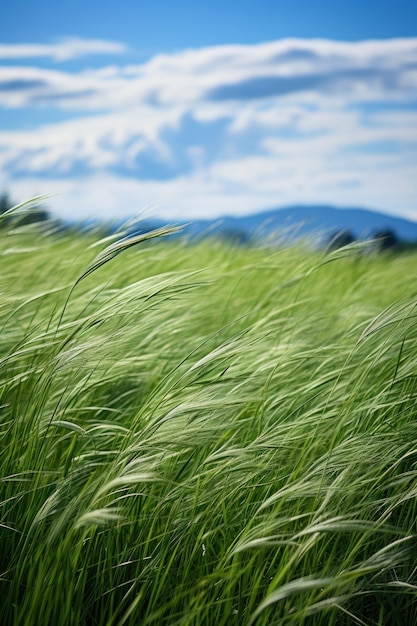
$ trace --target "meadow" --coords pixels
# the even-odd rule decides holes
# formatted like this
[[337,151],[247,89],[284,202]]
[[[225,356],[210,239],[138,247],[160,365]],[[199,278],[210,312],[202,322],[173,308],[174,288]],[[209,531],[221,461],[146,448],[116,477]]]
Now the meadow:
[[328,254],[299,245],[276,247],[240,247],[212,239],[190,245],[162,231],[160,240],[100,240],[97,235],[35,232],[32,226],[0,230],[0,623],[6,625],[154,626],[414,625],[417,621],[417,503],[417,253],[375,254],[358,244]]

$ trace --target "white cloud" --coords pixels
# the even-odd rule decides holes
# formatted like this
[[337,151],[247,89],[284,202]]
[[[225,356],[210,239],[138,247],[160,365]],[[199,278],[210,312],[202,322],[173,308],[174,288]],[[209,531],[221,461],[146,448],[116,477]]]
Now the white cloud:
[[[244,212],[296,202],[322,202],[367,206],[417,216],[417,174],[414,154],[417,144],[417,61],[417,39],[358,42],[290,39],[251,46],[219,46],[157,56],[142,65],[110,66],[73,73],[38,67],[0,67],[0,104],[11,109],[54,107],[73,115],[64,122],[44,124],[20,131],[0,130],[0,182],[21,198],[37,193],[59,192],[52,205],[62,214],[128,215],[145,206],[160,203],[159,213],[174,218]],[[66,52],[77,53],[74,40]],[[77,48],[88,52],[87,41]],[[98,50],[97,42],[91,42],[91,51]],[[51,59],[60,56],[48,48]]]
[[0,44],[0,60],[5,61],[14,59],[49,58],[57,62],[65,61],[92,54],[103,54],[110,55],[122,53],[126,51],[126,46],[119,42],[100,40],[90,40],[78,38],[68,38],[53,44]]
[[[49,204],[60,215],[71,219],[80,220],[99,216],[104,219],[118,219],[144,213],[161,217],[171,222],[202,217],[214,218],[223,215],[243,215],[261,209],[283,206],[297,202],[309,204],[326,203],[342,206],[364,206],[416,219],[415,203],[416,187],[414,182],[415,166],[404,168],[392,163],[383,174],[373,167],[365,174],[358,168],[354,173],[321,170],[319,162],[315,167],[308,157],[291,170],[291,165],[279,161],[273,162],[257,157],[230,164],[230,172],[221,179],[217,168],[165,181],[140,181],[135,178],[105,173],[93,174],[87,178],[81,177],[66,179],[28,177],[22,180],[12,189],[17,199],[26,199],[38,194],[52,194]],[[242,185],[242,179],[248,178],[252,173],[251,180]]]
[[[417,39],[406,39],[344,43],[331,41],[293,39],[249,46],[220,46],[160,55],[141,65],[120,67],[114,66],[74,73],[33,67],[0,67],[0,103],[4,106],[35,106],[51,104],[69,109],[89,109],[93,108],[122,109],[146,101],[166,106],[218,101],[267,99],[275,97],[286,98],[302,94],[314,94],[333,99],[342,98],[348,101],[386,97],[400,99],[417,96]],[[114,48],[118,51],[120,44],[112,42],[70,40],[57,46],[28,46],[43,55],[48,51],[53,58],[69,58],[78,54]]]
[[145,105],[120,113],[112,113],[74,119],[50,125],[45,125],[30,131],[0,131],[0,164],[3,170],[11,170],[20,174],[27,172],[46,174],[52,167],[57,174],[63,174],[76,164],[82,162],[88,168],[94,169],[111,165],[129,167],[133,158],[143,150],[153,149],[162,158],[167,158],[170,149],[158,138],[164,128],[174,128],[179,122],[182,112],[174,108],[155,112],[151,107]]

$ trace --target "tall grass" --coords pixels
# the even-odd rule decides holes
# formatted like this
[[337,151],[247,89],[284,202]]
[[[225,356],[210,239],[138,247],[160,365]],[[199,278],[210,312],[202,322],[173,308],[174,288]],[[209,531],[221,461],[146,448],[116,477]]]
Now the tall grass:
[[93,236],[37,236],[30,230],[1,233],[0,368],[0,505],[0,623],[17,625],[246,625],[323,624],[412,625],[416,623],[417,367],[416,255],[371,256],[353,248],[326,255],[300,248],[262,249],[239,248],[213,241],[191,246],[167,238],[157,245],[97,244]]

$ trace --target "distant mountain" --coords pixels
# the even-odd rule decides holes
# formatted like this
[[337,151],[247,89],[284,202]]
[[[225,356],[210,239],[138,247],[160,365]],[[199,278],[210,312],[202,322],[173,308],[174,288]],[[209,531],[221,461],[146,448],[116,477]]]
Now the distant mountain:
[[[342,231],[349,231],[355,239],[365,240],[373,237],[377,232],[392,231],[402,242],[417,243],[417,223],[404,219],[369,210],[357,208],[337,208],[326,205],[296,205],[288,207],[270,210],[239,217],[227,216],[210,220],[190,220],[184,223],[177,219],[169,222],[184,226],[182,234],[191,239],[214,235],[232,239],[239,243],[268,239],[283,240],[302,238],[312,238],[317,242],[327,242],[331,236]],[[136,222],[129,232],[137,234],[167,225],[167,220],[154,219]],[[113,231],[121,224],[113,224]]]
[[417,242],[417,223],[401,218],[386,215],[378,212],[356,208],[335,208],[331,206],[315,205],[296,205],[289,207],[238,217],[226,216],[216,220],[196,220],[185,228],[185,232],[192,237],[211,234],[236,234],[236,237],[259,239],[275,235],[279,238],[292,238],[318,236],[325,238],[333,233],[343,230],[350,230],[357,239],[370,239],[376,232],[389,230],[393,231],[399,239],[408,242]]

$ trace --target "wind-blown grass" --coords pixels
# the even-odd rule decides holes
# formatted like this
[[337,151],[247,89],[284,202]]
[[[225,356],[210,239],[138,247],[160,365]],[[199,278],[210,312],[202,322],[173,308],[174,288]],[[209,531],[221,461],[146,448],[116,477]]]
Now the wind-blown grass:
[[29,230],[3,233],[0,242],[1,276],[0,327],[0,448],[0,623],[17,625],[187,625],[416,624],[417,423],[415,417],[417,390],[416,255],[373,256],[351,247],[328,256],[300,248],[258,249],[231,247],[215,241],[189,246],[168,238],[156,246],[143,242],[131,249],[117,242],[99,253],[94,238],[66,235],[38,238]]

